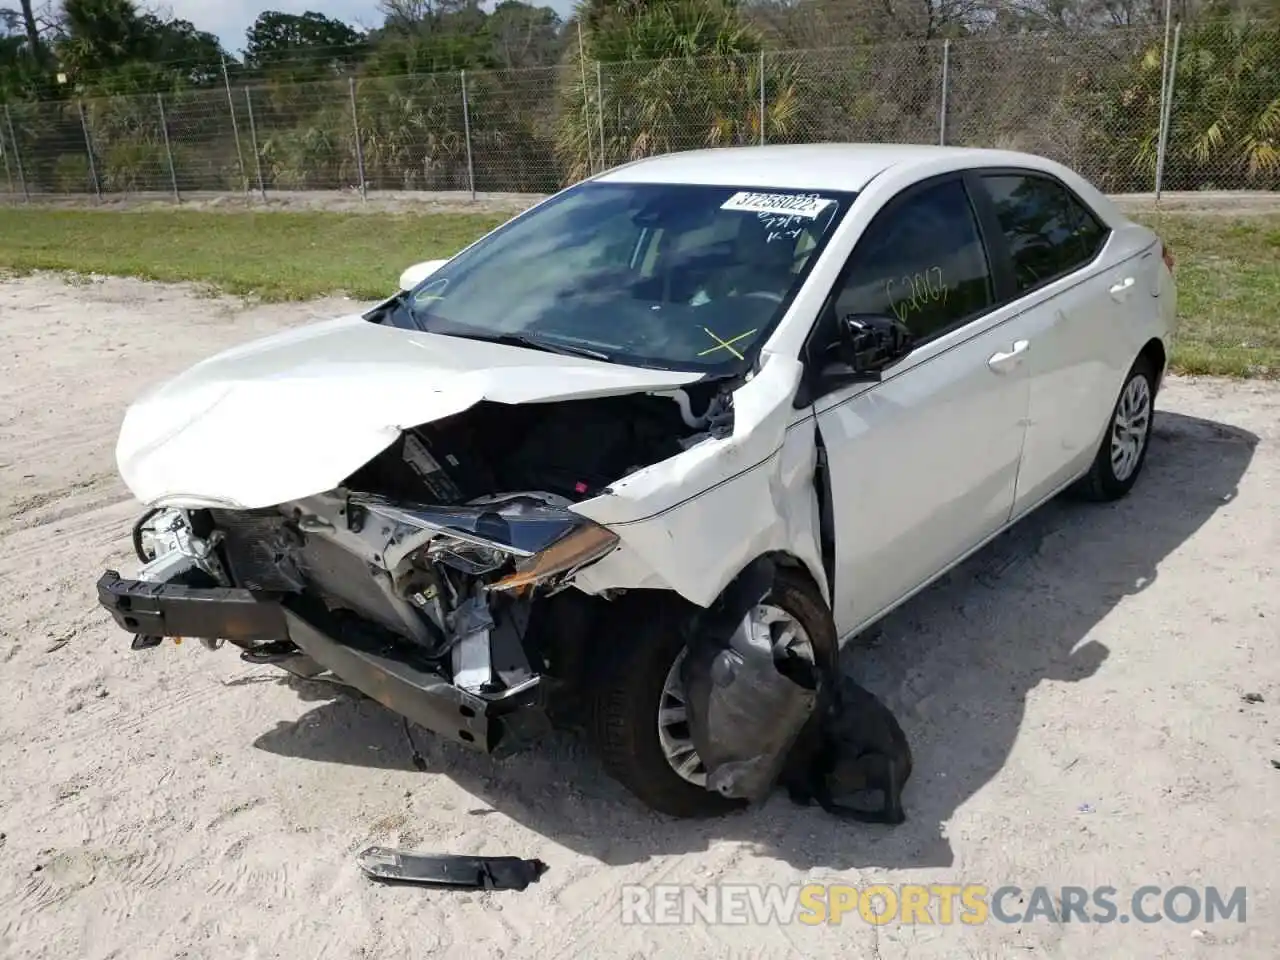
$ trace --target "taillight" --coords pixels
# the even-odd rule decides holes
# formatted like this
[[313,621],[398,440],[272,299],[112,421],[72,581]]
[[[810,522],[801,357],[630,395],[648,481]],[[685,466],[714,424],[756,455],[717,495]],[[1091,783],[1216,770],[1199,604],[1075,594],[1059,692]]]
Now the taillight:
[[1174,270],[1175,264],[1175,259],[1169,247],[1162,241],[1161,244],[1163,262],[1171,274]]

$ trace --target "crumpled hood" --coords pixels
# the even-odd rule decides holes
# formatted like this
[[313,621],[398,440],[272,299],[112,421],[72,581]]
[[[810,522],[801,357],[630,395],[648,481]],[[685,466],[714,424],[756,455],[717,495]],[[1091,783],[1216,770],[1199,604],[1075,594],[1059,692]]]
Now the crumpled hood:
[[699,374],[646,369],[382,326],[356,315],[280,333],[221,353],[142,396],[126,413],[115,453],[120,474],[132,493],[146,504],[218,505],[246,509],[270,506],[332,489],[392,443],[402,430],[462,412],[482,400],[511,404],[595,397],[673,388],[696,381]]

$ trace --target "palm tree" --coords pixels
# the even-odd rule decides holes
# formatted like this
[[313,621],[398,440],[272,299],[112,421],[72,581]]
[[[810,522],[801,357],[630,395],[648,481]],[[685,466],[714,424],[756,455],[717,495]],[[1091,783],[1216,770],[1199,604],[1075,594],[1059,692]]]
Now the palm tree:
[[[762,37],[740,13],[735,0],[585,0],[576,10],[569,30],[581,29],[581,44],[571,42],[563,67],[556,149],[567,181],[580,179],[597,168],[648,155],[687,148],[759,142],[762,122],[767,132],[784,130],[794,118],[796,95],[794,76],[777,61],[766,57],[764,77],[760,76]],[[762,81],[766,87],[766,111],[761,117],[759,92]]]
[[[1280,27],[1218,20],[1183,28],[1174,83],[1163,183],[1170,189],[1274,189],[1280,186]],[[1099,89],[1093,96],[1092,125],[1116,190],[1151,184],[1157,164],[1162,57],[1160,44],[1153,42],[1135,58],[1120,88]]]
[[1252,186],[1268,189],[1280,186],[1280,28],[1247,23],[1237,26],[1217,20],[1183,38],[1172,101],[1167,152],[1171,180],[1193,181],[1196,188],[1213,187],[1228,189]]
[[60,59],[74,72],[83,71],[93,73],[119,66],[133,60],[145,60],[149,52],[146,27],[134,3],[129,0],[63,0],[65,38],[60,42]]

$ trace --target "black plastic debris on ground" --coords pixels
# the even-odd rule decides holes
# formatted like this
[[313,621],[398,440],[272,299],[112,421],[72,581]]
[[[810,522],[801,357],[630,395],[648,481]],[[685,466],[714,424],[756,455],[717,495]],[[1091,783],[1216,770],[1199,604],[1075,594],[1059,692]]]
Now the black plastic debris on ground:
[[381,882],[427,886],[445,889],[522,890],[538,881],[548,868],[542,860],[503,856],[495,857],[416,853],[374,846],[362,851],[357,857],[357,863],[368,876]]
[[[906,820],[901,793],[912,772],[913,759],[909,743],[894,714],[870,692],[845,676],[832,680],[815,725],[803,732],[788,758],[782,781],[794,801],[804,806],[815,800],[826,813],[860,822],[896,825]],[[880,792],[883,801],[878,809],[869,809],[838,802],[836,798],[869,792]]]

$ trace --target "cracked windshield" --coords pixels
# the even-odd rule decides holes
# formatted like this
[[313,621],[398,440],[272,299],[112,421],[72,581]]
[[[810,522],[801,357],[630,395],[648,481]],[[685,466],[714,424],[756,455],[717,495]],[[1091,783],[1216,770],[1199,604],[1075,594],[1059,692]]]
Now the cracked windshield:
[[391,319],[394,324],[440,333],[643,366],[719,373],[735,369],[768,334],[851,200],[851,195],[711,186],[595,182],[579,185],[525,215],[468,249],[408,294]]

